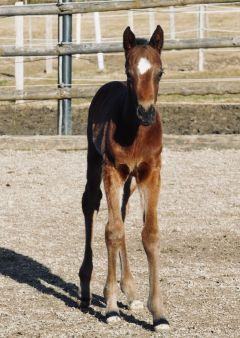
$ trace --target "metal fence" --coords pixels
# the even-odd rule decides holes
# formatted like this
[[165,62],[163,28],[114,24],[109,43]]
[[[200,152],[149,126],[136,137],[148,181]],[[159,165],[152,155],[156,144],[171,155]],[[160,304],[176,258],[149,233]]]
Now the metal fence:
[[[38,89],[25,90],[1,90],[0,95],[0,100],[26,100],[59,99],[59,134],[71,134],[71,99],[74,97],[87,97],[93,95],[93,88],[81,89],[71,88],[71,55],[76,54],[113,53],[122,51],[122,43],[110,42],[73,44],[71,36],[72,34],[72,14],[81,13],[112,11],[131,9],[156,8],[204,3],[222,3],[226,4],[238,2],[239,1],[207,0],[209,1],[188,0],[134,1],[101,1],[73,3],[69,0],[59,0],[57,4],[45,4],[17,6],[0,6],[0,16],[6,16],[45,15],[50,15],[57,14],[59,23],[58,38],[58,44],[55,46],[45,47],[35,47],[27,46],[23,47],[15,46],[0,46],[0,56],[5,57],[42,56],[58,56],[59,60],[59,74],[58,78],[59,88],[52,87],[42,91],[40,94]],[[201,35],[198,39],[170,40],[166,40],[164,47],[165,50],[199,49],[216,48],[240,47],[240,36],[220,38],[203,38]],[[230,82],[225,88],[226,92],[234,93],[239,92]],[[220,92],[217,85],[212,85],[216,93]],[[169,88],[164,88],[168,94]],[[175,89],[180,87],[175,84]]]

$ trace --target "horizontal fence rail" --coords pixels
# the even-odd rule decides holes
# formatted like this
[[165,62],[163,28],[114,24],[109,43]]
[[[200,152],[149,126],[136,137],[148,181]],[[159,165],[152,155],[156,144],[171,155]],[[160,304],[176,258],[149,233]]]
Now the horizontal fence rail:
[[[175,80],[162,81],[160,84],[159,95],[203,95],[214,94],[218,95],[225,94],[238,94],[240,91],[240,78],[235,79],[231,78],[229,81],[222,79],[211,79],[211,81],[197,80],[186,81],[181,79]],[[56,88],[56,86],[38,86],[40,87],[31,88],[20,91],[7,88],[1,89],[0,94],[0,101],[32,100],[55,100],[72,98],[91,98],[95,94],[99,87],[99,86],[80,87],[78,86],[70,88]]]
[[[123,48],[122,43],[83,43],[79,44],[63,44],[52,47],[28,47],[20,48],[12,46],[0,46],[0,57],[27,56],[55,56],[73,54],[95,54],[100,52],[105,53],[109,53],[122,52]],[[164,50],[173,50],[194,49],[205,48],[203,49],[217,48],[236,47],[240,47],[240,36],[235,37],[213,38],[192,39],[176,40],[166,40],[164,46]]]
[[160,7],[179,6],[191,5],[200,4],[207,4],[222,3],[227,4],[236,3],[240,0],[175,0],[134,0],[132,1],[97,1],[74,3],[69,3],[37,5],[11,6],[0,6],[0,16],[32,15],[61,15],[81,13],[114,11],[119,10],[140,9]]
[[[17,6],[0,6],[0,17],[3,16],[9,17],[13,16],[34,15],[61,15],[81,13],[100,12],[123,10],[132,10],[150,8],[204,4],[227,4],[240,3],[240,1],[228,0],[152,0],[145,1],[141,0],[131,1],[88,1],[77,3],[46,4]],[[31,47],[0,46],[0,57],[37,56],[57,56],[78,54],[114,53],[123,51],[122,42],[106,43],[81,43],[77,44],[67,43],[61,43],[55,46]],[[53,85],[51,86],[39,86],[26,88],[23,90],[17,90],[7,87],[0,89],[0,101],[35,100],[56,100],[86,98],[92,97],[100,86],[86,86],[58,87]],[[190,95],[194,94],[198,95],[217,94],[215,95],[230,94],[240,94],[240,79],[238,78],[228,80],[210,79],[212,80],[204,82],[199,80],[190,81],[178,80],[163,80],[160,84],[159,95]],[[164,50],[204,49],[240,47],[240,36],[231,36],[233,37],[186,39],[179,40],[174,39],[166,40],[164,46]]]
[[[56,0],[27,0],[27,3],[30,4],[43,4],[52,3],[56,2]],[[17,0],[1,0],[0,6],[3,5],[15,5],[16,1]],[[87,0],[79,0],[82,1],[89,1]]]

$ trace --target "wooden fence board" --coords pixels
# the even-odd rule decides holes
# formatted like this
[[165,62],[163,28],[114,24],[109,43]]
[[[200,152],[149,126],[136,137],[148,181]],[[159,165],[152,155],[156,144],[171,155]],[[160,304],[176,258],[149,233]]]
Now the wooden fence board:
[[[164,81],[160,82],[159,95],[169,95],[173,94],[178,95],[204,95],[213,94],[217,95],[230,94],[240,94],[240,79],[231,79],[231,81],[227,81],[214,79],[205,83],[203,80],[185,81],[178,80],[172,81]],[[71,88],[57,88],[54,86],[31,88],[20,91],[12,90],[14,89],[4,88],[0,90],[0,101],[30,100],[46,100],[72,98],[91,98],[96,92],[100,85],[99,86],[79,87],[75,86]]]
[[[55,56],[73,54],[95,54],[100,52],[105,53],[109,53],[122,52],[123,50],[122,43],[93,43],[71,44],[64,44],[51,47],[30,47],[18,48],[14,46],[0,46],[0,56],[4,57],[23,56]],[[164,46],[164,50],[173,50],[194,49],[205,48],[203,49],[218,48],[240,47],[240,36],[235,37],[209,38],[198,39],[170,40],[166,40]]]
[[159,7],[180,6],[200,4],[208,4],[221,3],[228,4],[232,3],[239,2],[239,0],[147,0],[134,0],[130,1],[102,1],[96,1],[76,3],[50,4],[46,4],[18,6],[0,6],[0,16],[30,15],[52,15],[56,14],[60,15],[81,13],[115,11],[120,10],[137,9],[154,8]]

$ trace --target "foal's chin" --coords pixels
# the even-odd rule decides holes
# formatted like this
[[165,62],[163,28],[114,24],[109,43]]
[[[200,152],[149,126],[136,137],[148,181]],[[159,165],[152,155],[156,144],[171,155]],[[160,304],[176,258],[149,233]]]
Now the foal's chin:
[[155,114],[154,116],[152,116],[148,118],[143,119],[143,118],[138,116],[139,122],[141,126],[146,127],[153,125],[156,119],[156,118]]
[[140,125],[145,126],[143,127],[147,127],[153,125],[155,120],[148,121],[144,121],[140,120]]

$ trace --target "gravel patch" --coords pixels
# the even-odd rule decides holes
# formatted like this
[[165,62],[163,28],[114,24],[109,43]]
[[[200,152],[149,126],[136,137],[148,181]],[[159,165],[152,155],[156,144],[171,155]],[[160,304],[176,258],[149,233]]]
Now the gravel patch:
[[[106,276],[106,266],[107,258],[104,237],[104,229],[107,218],[107,205],[104,197],[95,227],[94,252],[94,272],[92,284],[93,302],[88,312],[80,311],[77,294],[79,266],[83,255],[84,235],[83,215],[81,209],[81,197],[84,189],[86,168],[86,150],[68,151],[47,150],[43,151],[20,151],[19,150],[0,150],[1,175],[0,183],[0,337],[154,337],[158,335],[152,331],[151,317],[145,306],[143,311],[135,313],[126,309],[126,300],[119,290],[119,297],[122,319],[120,323],[113,326],[106,324],[104,316],[105,306],[102,294]],[[164,337],[202,337],[232,338],[239,337],[240,287],[239,271],[240,267],[240,148],[226,149],[199,148],[186,151],[178,145],[175,151],[172,144],[165,147],[163,154],[162,183],[161,197],[158,211],[161,234],[160,256],[161,274],[160,279],[164,301],[171,327],[169,333],[164,333]],[[148,289],[148,275],[146,258],[141,242],[142,219],[138,194],[133,193],[126,222],[126,236],[132,270],[135,277],[139,298],[146,305]]]

